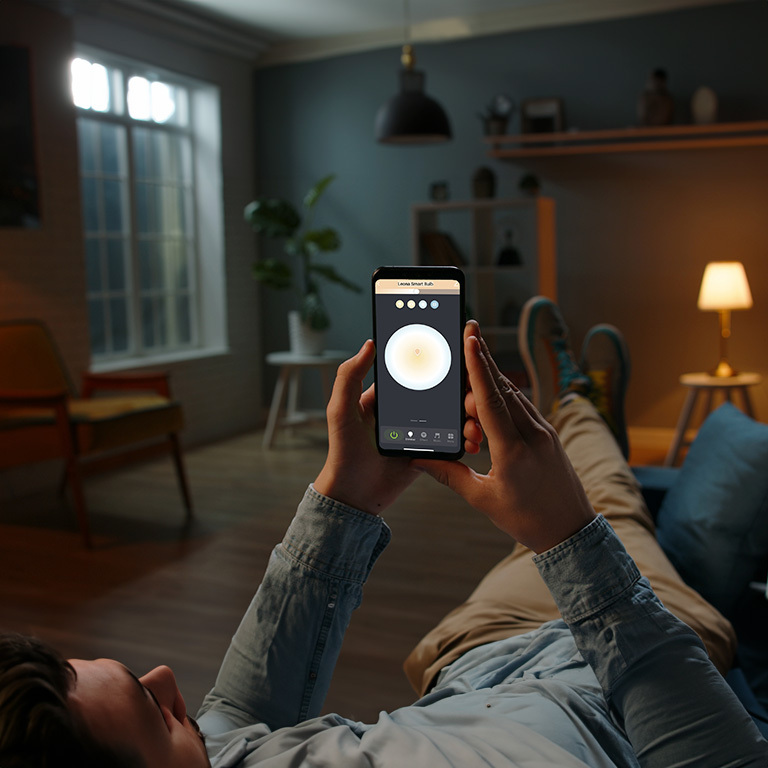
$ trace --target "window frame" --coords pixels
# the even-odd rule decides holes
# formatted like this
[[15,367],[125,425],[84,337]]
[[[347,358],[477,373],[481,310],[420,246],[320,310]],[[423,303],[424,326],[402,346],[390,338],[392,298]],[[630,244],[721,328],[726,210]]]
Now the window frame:
[[[77,123],[82,119],[120,126],[125,129],[126,192],[128,252],[126,270],[126,296],[129,303],[129,348],[127,352],[92,354],[91,370],[104,371],[138,367],[217,354],[227,351],[224,255],[220,107],[219,87],[144,62],[114,54],[89,46],[77,45],[73,58],[83,58],[121,72],[119,102],[123,114],[111,110],[106,112],[75,106]],[[189,190],[182,195],[189,226],[183,234],[183,248],[191,250],[188,260],[188,285],[185,291],[174,292],[174,296],[185,294],[189,302],[190,339],[188,343],[171,347],[152,348],[144,346],[139,246],[142,239],[137,226],[137,186],[133,131],[143,128],[185,138],[189,142],[190,164]],[[187,126],[134,118],[129,115],[127,100],[128,84],[134,75],[186,90]],[[116,78],[110,77],[110,86],[114,88]],[[206,178],[206,186],[199,183],[201,178]],[[86,295],[90,298],[90,289],[86,287]],[[89,309],[89,336],[91,322]],[[79,170],[82,184],[83,173]]]

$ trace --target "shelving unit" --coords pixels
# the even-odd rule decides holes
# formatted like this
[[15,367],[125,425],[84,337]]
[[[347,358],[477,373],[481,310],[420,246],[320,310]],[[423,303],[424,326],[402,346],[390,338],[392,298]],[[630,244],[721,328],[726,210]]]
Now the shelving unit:
[[607,154],[618,153],[768,146],[768,121],[752,121],[703,125],[685,125],[582,131],[578,130],[554,133],[527,134],[485,137],[484,141],[490,145],[489,156],[501,159]]
[[[509,370],[519,369],[517,354],[517,320],[520,308],[530,296],[538,294],[557,300],[556,240],[555,229],[555,201],[547,196],[516,199],[489,199],[416,204],[411,207],[412,262],[419,265],[439,263],[425,247],[422,237],[423,233],[438,233],[449,236],[467,279],[467,303],[469,312],[480,322],[483,333],[501,364]],[[500,267],[498,259],[509,232],[513,232],[513,243],[521,257],[521,265]],[[440,263],[451,264],[454,259],[445,259]]]

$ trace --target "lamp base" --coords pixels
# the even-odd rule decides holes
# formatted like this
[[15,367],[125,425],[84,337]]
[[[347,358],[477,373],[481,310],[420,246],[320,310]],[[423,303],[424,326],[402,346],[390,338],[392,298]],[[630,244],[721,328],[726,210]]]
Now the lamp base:
[[738,373],[725,359],[721,359],[715,369],[710,371],[711,375],[724,378],[736,376]]

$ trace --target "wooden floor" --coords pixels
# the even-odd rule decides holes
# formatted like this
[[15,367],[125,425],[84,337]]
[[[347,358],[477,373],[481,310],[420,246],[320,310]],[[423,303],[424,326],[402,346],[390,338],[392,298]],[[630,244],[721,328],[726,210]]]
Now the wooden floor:
[[[172,666],[191,711],[211,685],[229,641],[260,580],[271,549],[280,540],[308,483],[315,478],[325,456],[325,436],[321,429],[279,436],[273,451],[263,451],[257,432],[186,453],[197,518],[189,528],[182,527],[183,512],[170,461],[162,460],[88,480],[86,488],[96,543],[94,550],[84,550],[70,508],[48,493],[4,505],[0,513],[0,628],[33,634],[52,642],[68,657],[92,658],[102,656],[120,659],[139,675],[160,663]],[[482,575],[511,548],[510,540],[453,494],[427,477],[421,477],[384,516],[395,534],[391,545],[379,561],[366,588],[363,604],[353,617],[325,709],[368,722],[380,712],[410,703],[414,696],[401,670],[402,661],[417,640],[469,593]],[[488,466],[486,454],[472,460],[477,469]]]

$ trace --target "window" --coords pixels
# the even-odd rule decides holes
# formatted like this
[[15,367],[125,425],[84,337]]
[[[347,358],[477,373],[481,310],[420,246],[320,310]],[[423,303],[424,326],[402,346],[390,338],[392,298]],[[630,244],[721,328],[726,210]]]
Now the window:
[[[117,61],[101,54],[83,54],[71,64],[73,101],[78,109],[81,187],[86,249],[87,295],[92,356],[95,363],[134,362],[136,358],[176,355],[222,344],[222,216],[220,196],[211,192],[220,189],[220,142],[218,132],[218,95],[214,88],[149,69],[134,62]],[[195,182],[202,172],[208,189],[201,194]],[[204,230],[206,263],[201,263],[201,235]],[[202,309],[213,305],[219,309],[206,317]]]

